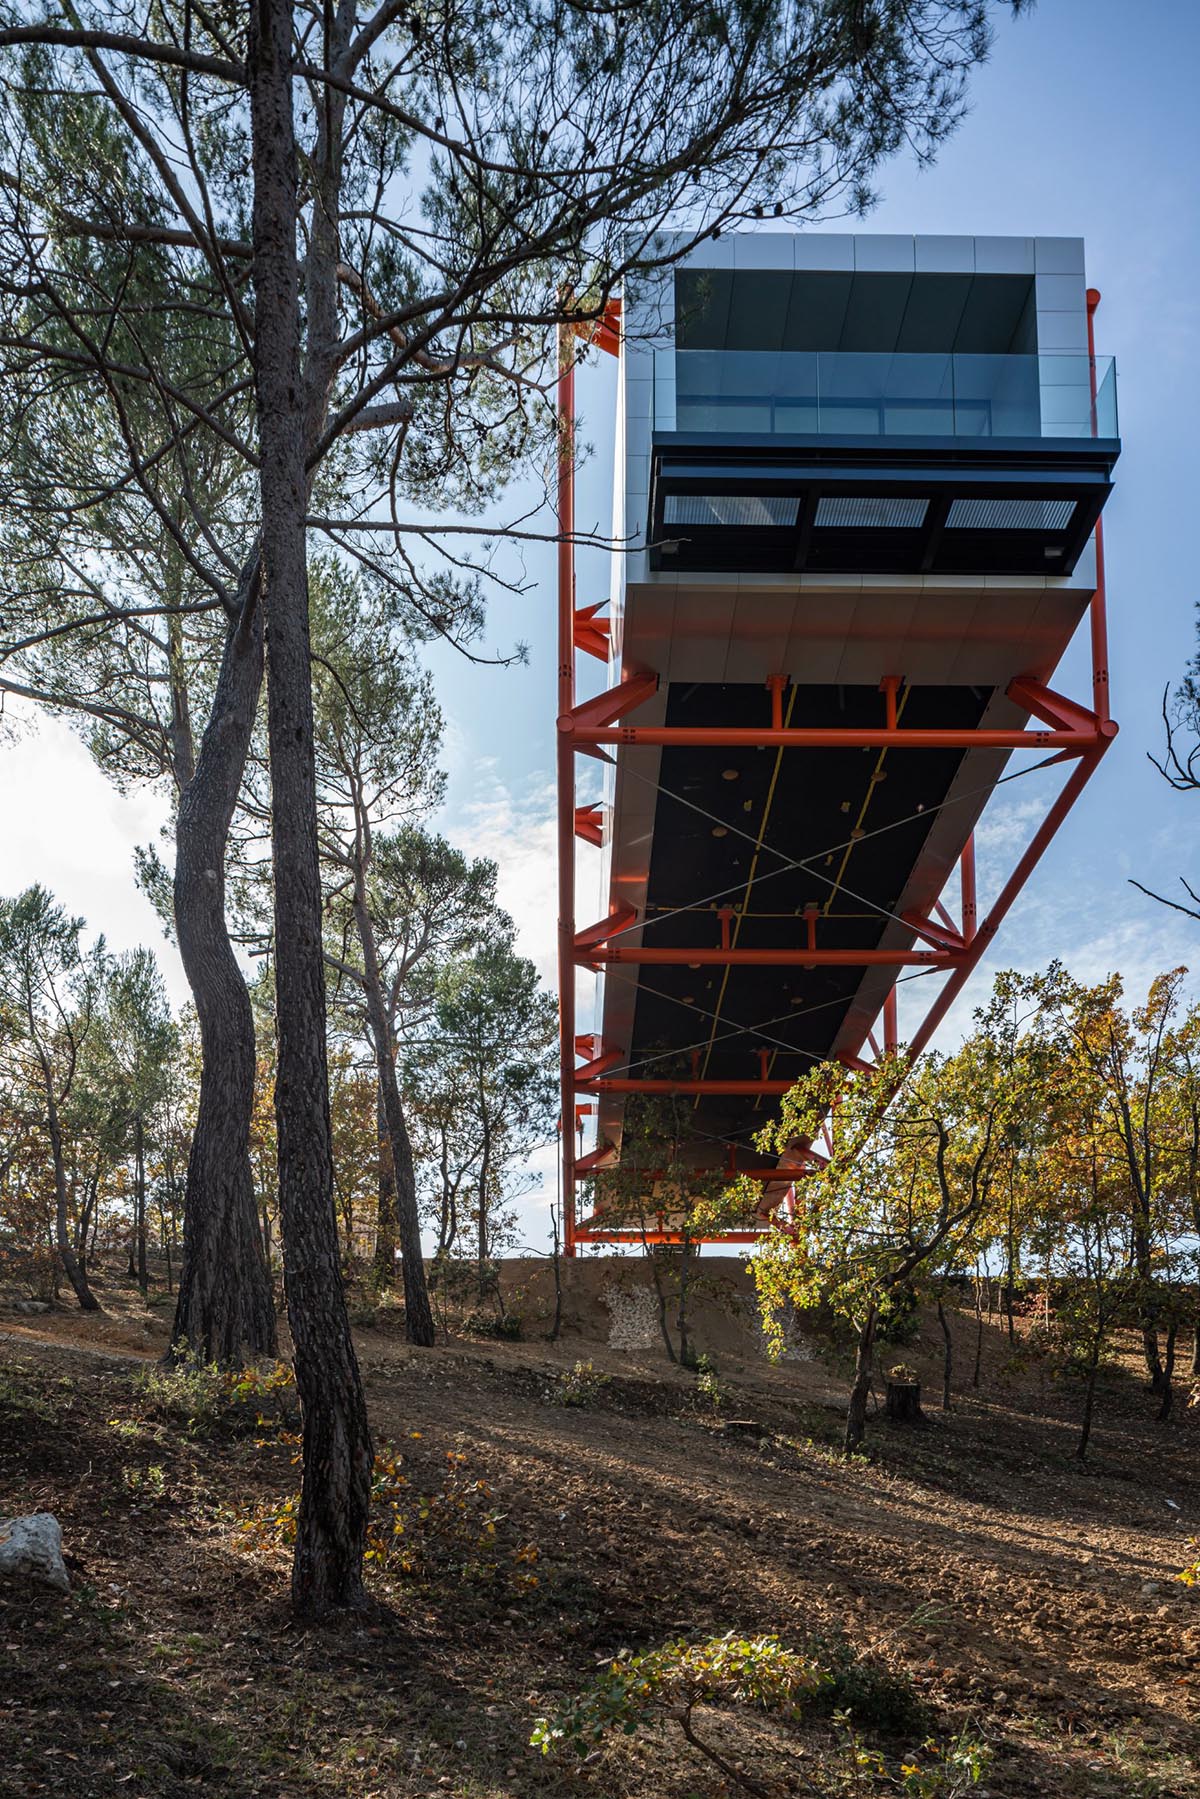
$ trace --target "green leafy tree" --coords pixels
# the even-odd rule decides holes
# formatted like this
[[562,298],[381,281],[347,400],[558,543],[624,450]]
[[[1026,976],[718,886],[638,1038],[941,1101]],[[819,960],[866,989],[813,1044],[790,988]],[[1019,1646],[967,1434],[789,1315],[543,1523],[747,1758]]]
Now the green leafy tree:
[[[930,155],[961,116],[967,73],[989,48],[985,0],[825,0],[819,5],[648,5],[612,21],[568,0],[543,0],[496,15],[452,0],[433,12],[349,3],[313,20],[291,0],[264,0],[238,17],[168,0],[137,21],[102,1],[84,12],[10,6],[0,33],[11,64],[0,113],[7,181],[0,227],[0,332],[11,378],[31,392],[72,383],[114,410],[131,484],[173,462],[197,530],[211,529],[200,491],[186,485],[178,448],[214,434],[238,453],[256,500],[256,532],[207,577],[228,614],[233,654],[213,710],[234,745],[246,739],[260,645],[265,639],[278,1030],[278,1157],[288,1305],[304,1421],[304,1476],[293,1576],[294,1605],[307,1616],[360,1603],[372,1445],[339,1277],[333,1197],[309,623],[308,535],[317,530],[410,591],[421,586],[408,510],[426,494],[469,511],[491,498],[549,423],[530,398],[546,380],[545,327],[594,323],[624,280],[675,264],[700,237],[768,207],[806,218],[833,204],[863,205],[880,159],[908,144]],[[157,349],[156,335],[210,318],[230,349],[203,396],[181,394]],[[238,792],[237,754],[215,769],[204,856],[189,871],[200,905],[221,900],[223,832]],[[161,297],[126,307],[121,274],[150,244],[169,274]],[[141,386],[152,423],[146,430],[119,402],[121,381]],[[247,1118],[253,1077],[242,1054],[236,1091]],[[120,267],[95,273],[110,246]]]
[[421,1121],[446,1253],[453,1249],[459,1230],[473,1229],[475,1254],[481,1283],[486,1281],[488,1266],[510,1235],[510,1205],[533,1182],[527,1165],[534,1150],[553,1140],[557,1110],[556,1071],[557,1014],[553,998],[542,990],[535,966],[513,949],[511,922],[494,912],[485,943],[473,953],[445,961],[438,970],[422,1042],[411,1047],[406,1057],[406,1086],[414,1095],[414,1112]]
[[959,1251],[988,1204],[1006,1100],[986,1045],[971,1041],[952,1059],[929,1057],[910,1071],[903,1055],[889,1057],[872,1072],[850,1072],[840,1064],[821,1064],[784,1096],[779,1115],[757,1137],[760,1149],[783,1155],[798,1141],[812,1142],[826,1117],[832,1116],[833,1152],[800,1186],[795,1217],[767,1237],[753,1265],[767,1327],[777,1329],[785,1306],[809,1307],[822,1302],[854,1329],[857,1348],[845,1438],[847,1454],[856,1449],[863,1436],[879,1316],[888,1299],[916,1276]]
[[[436,1084],[422,1079],[426,1054],[436,1061],[440,1046],[430,1039],[435,1017],[438,970],[446,963],[470,954],[483,943],[495,920],[496,866],[488,860],[469,858],[420,824],[402,823],[371,832],[365,882],[366,940],[372,945],[382,1007],[381,1037],[388,1053],[384,1079],[396,1082],[402,1130],[389,1132],[386,1111],[381,1121],[380,1189],[376,1234],[376,1278],[390,1285],[400,1233],[399,1188],[410,1185],[416,1205],[419,1173],[409,1130],[419,1128],[409,1115],[417,1107],[428,1107]],[[365,1035],[379,1064],[362,954],[364,913],[355,903],[353,882],[331,857],[330,896],[327,905],[327,961],[332,971],[334,1012]],[[451,1137],[459,1129],[453,1093],[446,1089],[447,1123]],[[407,1255],[419,1256],[420,1239],[406,1215],[405,1230],[410,1233]],[[422,1156],[432,1154],[425,1134]]]
[[1097,1084],[1100,1104],[1124,1167],[1130,1239],[1138,1281],[1137,1305],[1145,1366],[1152,1390],[1169,1398],[1170,1376],[1160,1354],[1160,1325],[1166,1321],[1173,1355],[1175,1326],[1161,1274],[1170,1243],[1173,1189],[1170,1147],[1173,1118],[1171,1032],[1178,1013],[1185,968],[1155,977],[1144,1005],[1125,1010],[1121,978],[1115,975],[1092,987],[1075,981],[1057,961],[1042,975],[1028,980],[1027,990],[1038,1002],[1051,1027],[1069,1040],[1076,1058]]
[[64,1271],[83,1311],[99,1310],[72,1239],[73,1186],[63,1115],[75,1089],[82,1055],[94,1026],[106,970],[103,939],[86,951],[80,943],[85,921],[68,915],[41,886],[33,886],[11,899],[0,900],[0,1054],[4,1059],[5,1076],[48,1149],[54,1179],[56,1248]]
[[95,1035],[99,1077],[107,1087],[121,1146],[132,1162],[133,1213],[130,1249],[130,1270],[145,1293],[148,1289],[148,1158],[159,1113],[166,1100],[178,1038],[162,978],[152,953],[143,948],[115,960],[106,975]]

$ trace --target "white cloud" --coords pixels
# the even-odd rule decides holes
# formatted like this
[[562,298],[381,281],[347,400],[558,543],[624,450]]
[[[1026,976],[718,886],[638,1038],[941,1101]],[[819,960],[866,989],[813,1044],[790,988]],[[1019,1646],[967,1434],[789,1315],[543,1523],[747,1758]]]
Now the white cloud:
[[554,786],[536,777],[520,795],[503,781],[494,760],[482,760],[475,763],[470,794],[448,813],[446,831],[458,848],[475,857],[488,857],[498,865],[498,901],[515,921],[519,951],[533,961],[545,983],[556,988],[557,830]]
[[0,891],[10,895],[40,881],[70,912],[85,917],[91,935],[104,934],[111,948],[120,952],[143,944],[155,949],[172,999],[180,1004],[188,994],[177,952],[164,938],[158,916],[135,884],[132,858],[135,845],[155,842],[168,812],[163,798],[144,788],[123,795],[100,773],[83,743],[63,720],[39,716],[26,733],[2,746],[0,795]]

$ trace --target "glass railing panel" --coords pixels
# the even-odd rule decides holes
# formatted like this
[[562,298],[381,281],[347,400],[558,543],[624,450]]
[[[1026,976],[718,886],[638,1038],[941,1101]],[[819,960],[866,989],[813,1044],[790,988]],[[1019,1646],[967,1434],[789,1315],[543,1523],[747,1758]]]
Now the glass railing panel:
[[677,351],[672,370],[671,413],[677,430],[709,433],[878,437],[1018,438],[1115,437],[1117,433],[1115,369],[1111,357],[1095,361],[1079,354],[1005,355]]
[[953,392],[950,356],[859,353],[825,353],[817,357],[819,431],[829,434],[876,435],[953,435]]
[[764,434],[813,432],[820,428],[816,418],[817,375],[815,353],[691,351],[676,353],[676,426],[678,430],[759,432]]
[[1095,383],[1095,401],[1091,434],[1103,438],[1117,438],[1119,433],[1115,361],[1110,357],[1094,359]]

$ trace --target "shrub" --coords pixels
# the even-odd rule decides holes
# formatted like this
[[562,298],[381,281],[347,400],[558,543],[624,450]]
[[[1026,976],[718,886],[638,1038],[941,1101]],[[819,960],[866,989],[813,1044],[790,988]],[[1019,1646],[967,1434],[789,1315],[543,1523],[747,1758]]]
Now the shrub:
[[554,1402],[560,1405],[572,1407],[585,1407],[593,1403],[610,1381],[610,1376],[594,1369],[591,1360],[586,1362],[577,1360],[572,1370],[558,1374],[552,1395]]
[[553,1715],[537,1719],[530,1742],[545,1754],[561,1749],[578,1759],[588,1756],[613,1729],[630,1736],[643,1727],[660,1728],[670,1721],[676,1723],[689,1743],[714,1764],[725,1777],[751,1792],[766,1790],[697,1734],[692,1714],[699,1704],[738,1703],[785,1716],[797,1716],[821,1691],[827,1679],[814,1661],[788,1650],[775,1637],[742,1638],[731,1633],[694,1644],[679,1639],[639,1656],[622,1653],[581,1693]]
[[[537,1586],[538,1545],[502,1532],[506,1516],[497,1509],[493,1490],[486,1481],[472,1474],[468,1457],[459,1450],[447,1451],[442,1483],[427,1491],[414,1491],[399,1451],[386,1446],[374,1457],[365,1563],[381,1573],[395,1577],[426,1580],[448,1577],[466,1584],[503,1584],[520,1590]],[[234,1518],[236,1547],[251,1551],[270,1551],[294,1544],[299,1506],[298,1493]]]
[[923,1704],[907,1676],[892,1670],[876,1655],[861,1652],[842,1634],[818,1634],[807,1639],[806,1650],[825,1672],[828,1681],[822,1695],[822,1710],[849,1718],[857,1725],[870,1727],[890,1736],[925,1729],[929,1720]]
[[184,1342],[176,1359],[169,1362],[148,1364],[133,1376],[134,1394],[148,1410],[184,1427],[191,1435],[212,1428],[228,1409],[229,1385],[227,1377],[215,1363],[207,1363]]
[[621,1653],[588,1686],[553,1713],[536,1719],[530,1741],[546,1755],[555,1753],[580,1763],[590,1758],[613,1731],[626,1735],[671,1724],[734,1785],[763,1796],[771,1790],[740,1763],[731,1761],[697,1731],[694,1713],[700,1705],[743,1705],[791,1721],[831,1712],[844,1772],[837,1790],[859,1794],[897,1792],[909,1799],[959,1799],[980,1781],[990,1760],[988,1749],[965,1731],[947,1745],[926,1736],[919,1748],[895,1762],[864,1742],[857,1727],[866,1722],[888,1729],[922,1721],[909,1686],[841,1640],[812,1640],[801,1654],[788,1649],[775,1637],[742,1638],[732,1633],[692,1644],[679,1638],[644,1654]]
[[[170,1363],[149,1364],[133,1377],[134,1390],[146,1409],[184,1427],[193,1435],[211,1431],[227,1421],[262,1428],[278,1427],[282,1432],[297,1416],[294,1375],[289,1365],[280,1361],[241,1369],[222,1369],[214,1363],[207,1363],[184,1344],[182,1355]],[[269,1408],[273,1416],[266,1416],[263,1407]]]
[[469,1334],[507,1341],[519,1340],[522,1333],[522,1322],[519,1314],[508,1312],[502,1315],[482,1308],[478,1308],[469,1312],[463,1320],[463,1330]]

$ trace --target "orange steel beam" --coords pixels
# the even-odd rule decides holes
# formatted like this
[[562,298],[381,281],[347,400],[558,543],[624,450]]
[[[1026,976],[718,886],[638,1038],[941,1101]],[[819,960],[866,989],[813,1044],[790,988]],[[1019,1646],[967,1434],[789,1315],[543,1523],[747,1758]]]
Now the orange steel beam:
[[599,746],[668,747],[965,749],[1065,749],[1081,755],[1095,748],[1100,739],[1116,735],[1110,721],[1098,721],[1093,729],[896,729],[780,728],[598,725],[580,717],[581,707],[574,717],[560,718],[560,730],[575,743]]
[[622,309],[622,302],[620,298],[613,297],[607,301],[601,318],[595,328],[592,339],[598,348],[614,356],[620,356],[620,325]]
[[607,938],[628,928],[637,921],[637,909],[628,904],[619,904],[608,918],[597,921],[575,935],[573,942],[576,955],[589,963],[595,959],[591,952],[594,946],[605,942]]
[[701,967],[708,966],[739,966],[864,967],[877,966],[955,968],[964,952],[960,950],[825,949],[662,948],[642,945],[628,947],[610,946],[594,940],[578,943],[577,960],[590,966],[605,963],[635,965]]
[[598,1171],[606,1156],[616,1153],[614,1145],[606,1141],[599,1144],[591,1151],[578,1157],[575,1166],[577,1177],[591,1174]]
[[957,958],[953,973],[908,1045],[909,1059],[915,1059],[923,1050],[975,969],[1006,915],[1091,776],[1109,740],[1108,736],[1091,756],[1079,762],[984,919],[980,923],[965,954]]
[[965,946],[963,935],[951,924],[942,925],[914,911],[908,911],[901,915],[904,923],[919,936],[943,950],[949,952],[961,952]]
[[610,654],[610,620],[598,616],[601,606],[607,602],[599,602],[591,606],[574,611],[574,643],[576,648],[607,664]]
[[597,803],[589,803],[574,808],[574,835],[596,847],[603,847],[602,807]]
[[1054,729],[1078,732],[1084,735],[1096,735],[1101,727],[1097,715],[1084,706],[1028,677],[1016,677],[1008,684],[1007,696]]
[[581,1089],[586,1081],[607,1072],[622,1063],[625,1059],[622,1050],[610,1049],[599,1053],[574,1070],[574,1078],[577,1091]]
[[[783,1168],[759,1167],[740,1169],[723,1167],[636,1170],[640,1177],[647,1181],[668,1181],[681,1183],[701,1179],[707,1180],[717,1176],[730,1180],[744,1177],[768,1184],[790,1184],[811,1174],[815,1169],[811,1166],[799,1166]],[[619,1165],[607,1169],[602,1168],[597,1171],[600,1175],[618,1171]],[[585,1158],[580,1159],[579,1168]]]
[[969,944],[975,936],[977,927],[977,901],[974,833],[972,833],[963,849],[960,860],[961,921],[962,927],[961,934],[965,944]]
[[[657,674],[642,674],[628,677],[617,685],[578,705],[560,708],[558,723],[560,737],[568,739],[589,740],[595,731],[607,727],[657,692],[658,678]],[[568,640],[573,649],[573,611],[572,607],[572,637]]]
[[[668,1230],[638,1231],[593,1230],[580,1226],[575,1233],[575,1241],[611,1244],[644,1244],[660,1246],[681,1246],[685,1240],[682,1233]],[[689,1235],[686,1240],[690,1245],[725,1244],[754,1244],[760,1242],[764,1233],[760,1230],[754,1231],[726,1232],[716,1236],[703,1236]]]
[[664,1093],[709,1096],[780,1096],[791,1090],[796,1081],[789,1079],[764,1080],[760,1079],[738,1080],[671,1078],[599,1077],[588,1079],[580,1084],[580,1091],[598,1094]]

